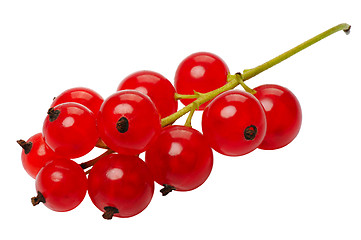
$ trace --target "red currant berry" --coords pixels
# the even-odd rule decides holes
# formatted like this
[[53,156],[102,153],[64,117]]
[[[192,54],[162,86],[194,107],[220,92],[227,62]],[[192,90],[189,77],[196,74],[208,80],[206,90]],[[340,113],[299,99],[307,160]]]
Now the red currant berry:
[[62,212],[71,210],[78,206],[83,200],[86,194],[87,188],[87,178],[82,168],[78,164],[71,160],[55,160],[48,163],[41,169],[36,178],[36,189],[38,193],[37,197],[32,197],[32,202],[34,206],[42,202],[43,202],[45,206],[52,210]]
[[38,173],[43,166],[48,162],[59,158],[48,146],[45,142],[42,133],[37,133],[28,139],[28,141],[21,140],[17,141],[18,143],[23,149],[21,156],[22,163],[24,168],[29,175],[35,179]]
[[[179,65],[175,75],[175,86],[177,93],[181,94],[190,95],[194,94],[194,91],[205,93],[211,91],[220,87],[227,83],[227,76],[229,72],[228,66],[225,63],[221,58],[214,54],[205,52],[199,52],[191,55],[184,59]],[[181,99],[181,102],[185,105],[190,104],[194,99]],[[199,109],[201,110],[204,109],[208,102],[201,105]]]
[[88,178],[88,192],[91,199],[95,206],[104,212],[103,218],[110,219],[114,216],[123,218],[127,217],[131,217],[140,213],[148,206],[152,198],[154,191],[154,181],[150,171],[146,164],[139,158],[135,156],[129,156],[116,154],[112,154],[104,157],[97,162],[90,171]]
[[67,158],[76,158],[85,155],[93,149],[98,139],[98,135],[95,116],[89,109],[78,103],[69,102],[61,104],[49,109],[48,114],[43,125],[43,135],[48,146],[57,154]]
[[258,92],[254,96],[260,101],[266,113],[267,125],[267,129],[265,137],[259,148],[264,149],[277,149],[285,146],[291,142],[297,135],[300,129],[302,120],[302,111],[299,102],[293,93],[289,90],[281,86],[270,84],[258,86],[255,90]]
[[118,86],[117,91],[131,89],[139,91],[149,96],[157,108],[159,113],[162,118],[169,116],[177,111],[178,103],[175,99],[175,89],[170,81],[160,74],[155,72],[149,71],[138,71],[126,77]]
[[77,88],[72,88],[67,90],[63,92],[54,99],[50,107],[54,107],[62,103],[71,102],[75,102],[83,105],[93,112],[95,114],[97,113],[103,101],[103,99],[98,93],[91,89],[82,87],[75,87]]
[[117,152],[128,155],[136,155],[146,150],[154,139],[158,136],[161,128],[160,117],[154,104],[149,97],[144,94],[134,90],[123,90],[115,93],[105,100],[99,111],[97,118],[100,137],[108,147]]
[[203,133],[212,148],[222,154],[230,156],[240,156],[248,153],[254,150],[261,144],[266,132],[266,118],[263,108],[257,99],[251,94],[243,91],[235,90],[230,90],[219,95],[210,103],[204,111],[202,119],[202,127]]
[[195,189],[204,183],[210,174],[213,166],[213,155],[212,151],[203,135],[193,128],[184,126],[169,126],[164,128],[156,141],[146,152],[145,156],[145,160],[152,172],[156,182],[166,187],[162,191],[163,195],[166,195],[170,190],[187,191]]

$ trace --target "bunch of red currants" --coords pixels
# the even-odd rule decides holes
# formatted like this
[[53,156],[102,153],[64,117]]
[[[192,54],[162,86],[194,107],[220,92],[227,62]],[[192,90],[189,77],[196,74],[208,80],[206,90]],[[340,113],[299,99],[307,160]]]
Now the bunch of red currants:
[[[257,149],[278,149],[290,143],[298,134],[301,124],[301,110],[299,102],[291,91],[278,85],[262,85],[254,89],[232,90],[239,84],[244,84],[240,73],[231,75],[225,62],[219,56],[205,52],[199,52],[189,56],[180,63],[175,75],[174,85],[161,74],[150,71],[139,71],[128,76],[119,85],[117,91],[105,100],[95,91],[85,88],[74,88],[66,90],[54,99],[44,121],[42,132],[30,137],[27,141],[21,140],[17,141],[23,149],[21,158],[25,170],[35,179],[37,195],[31,199],[34,206],[41,202],[47,207],[55,211],[69,211],[78,206],[83,200],[87,191],[94,205],[104,212],[103,217],[108,220],[114,217],[131,217],[143,211],[153,198],[154,181],[165,187],[161,191],[164,196],[173,191],[190,191],[202,185],[211,173],[213,162],[212,149],[227,156],[241,156]],[[95,159],[79,164],[72,160],[88,154],[96,146],[107,150]],[[203,110],[202,125],[202,133],[191,127],[190,120],[195,110]],[[185,125],[172,125],[175,120],[189,112],[189,117]],[[178,100],[189,107],[178,111]],[[145,161],[139,158],[139,154],[145,152]]]

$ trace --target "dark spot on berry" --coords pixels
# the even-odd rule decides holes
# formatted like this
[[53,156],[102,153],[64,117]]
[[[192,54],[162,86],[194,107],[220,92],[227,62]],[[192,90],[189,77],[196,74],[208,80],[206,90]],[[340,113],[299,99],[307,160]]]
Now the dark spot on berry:
[[23,140],[18,140],[17,143],[24,149],[24,153],[27,154],[31,151],[33,143],[31,142],[27,142]]
[[174,190],[176,190],[176,188],[170,185],[166,184],[164,184],[162,189],[160,191],[162,194],[162,196],[165,196]]
[[111,218],[115,215],[113,214],[119,213],[119,210],[117,208],[109,206],[105,207],[104,208],[105,212],[102,216],[103,218],[108,220],[113,219]]
[[44,197],[41,192],[37,191],[37,195],[36,197],[32,197],[31,200],[32,205],[35,206],[42,202],[42,203],[46,203],[46,201]]
[[49,121],[51,122],[55,121],[58,117],[60,113],[60,110],[55,110],[54,108],[50,108],[47,113],[49,117]]
[[257,131],[257,127],[253,125],[251,125],[247,127],[246,128],[244,131],[244,136],[246,140],[252,140],[256,137]]
[[128,119],[125,117],[121,117],[118,121],[116,125],[117,130],[121,133],[124,133],[128,131],[129,125]]

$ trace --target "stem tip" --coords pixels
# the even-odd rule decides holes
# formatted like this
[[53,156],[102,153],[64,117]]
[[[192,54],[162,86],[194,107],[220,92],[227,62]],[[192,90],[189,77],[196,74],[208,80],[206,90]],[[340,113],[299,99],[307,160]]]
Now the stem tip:
[[350,24],[348,28],[343,30],[346,34],[346,35],[350,34],[351,25]]

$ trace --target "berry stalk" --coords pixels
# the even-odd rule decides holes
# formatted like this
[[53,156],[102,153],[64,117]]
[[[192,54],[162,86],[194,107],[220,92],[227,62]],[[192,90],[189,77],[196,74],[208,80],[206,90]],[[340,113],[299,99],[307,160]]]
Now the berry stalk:
[[[339,31],[343,30],[347,34],[349,34],[351,26],[349,24],[343,23],[329,29],[302,43],[291,49],[268,61],[254,68],[244,70],[242,74],[228,75],[228,83],[221,87],[207,93],[197,93],[196,91],[194,95],[184,95],[176,94],[175,97],[176,99],[187,98],[195,98],[196,100],[175,113],[169,116],[162,119],[161,122],[162,127],[169,125],[173,123],[179,118],[198,107],[204,103],[214,98],[218,95],[228,90],[230,90],[241,84],[243,86],[243,82],[251,78],[268,69],[292,56],[306,48],[331,35]],[[187,120],[187,124],[191,121]]]
[[81,163],[80,166],[82,169],[86,169],[94,165],[97,161],[106,156],[110,154],[114,153],[114,151],[110,149],[108,149],[108,150],[104,152],[104,153],[93,159],[86,162]]
[[162,119],[161,122],[161,126],[164,127],[173,123],[179,118],[206,102],[214,98],[223,92],[234,88],[239,85],[239,83],[238,79],[234,77],[228,83],[221,87],[207,93],[195,93],[194,97],[192,97],[197,99],[191,103],[175,113],[169,116]]

